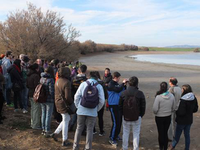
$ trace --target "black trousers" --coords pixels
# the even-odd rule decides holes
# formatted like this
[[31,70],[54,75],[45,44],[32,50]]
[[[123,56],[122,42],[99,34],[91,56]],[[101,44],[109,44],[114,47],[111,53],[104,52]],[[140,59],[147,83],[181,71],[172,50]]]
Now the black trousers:
[[23,108],[23,107],[21,99],[21,91],[14,91],[14,108],[17,109],[18,109],[18,102],[20,107],[22,110]]
[[156,124],[157,126],[158,134],[158,138],[160,150],[167,150],[168,146],[168,131],[171,121],[171,114],[170,116],[164,117],[155,117]]
[[0,119],[2,116],[3,105],[5,100],[3,94],[3,93],[0,89]]
[[111,131],[110,134],[110,138],[111,140],[115,140],[117,139],[119,135],[121,130],[122,120],[122,116],[120,110],[119,112],[119,108],[118,105],[109,105],[109,109],[111,113],[112,125]]
[[[103,133],[104,131],[104,124],[103,117],[105,106],[105,104],[98,113],[98,126],[99,124],[100,133]],[[96,132],[95,126],[93,131]]]

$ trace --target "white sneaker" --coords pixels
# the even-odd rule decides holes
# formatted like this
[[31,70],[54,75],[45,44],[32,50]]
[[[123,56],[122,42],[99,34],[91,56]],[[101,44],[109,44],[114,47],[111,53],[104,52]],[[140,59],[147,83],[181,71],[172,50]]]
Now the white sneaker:
[[23,108],[23,112],[24,114],[28,113],[28,111],[24,109]]

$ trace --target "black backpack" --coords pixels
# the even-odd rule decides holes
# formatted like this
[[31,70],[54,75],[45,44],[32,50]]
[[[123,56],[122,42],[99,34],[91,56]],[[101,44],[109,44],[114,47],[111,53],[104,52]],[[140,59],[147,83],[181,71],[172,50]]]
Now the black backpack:
[[98,85],[98,82],[97,82],[94,84],[93,84],[88,81],[86,81],[87,85],[85,89],[84,88],[84,93],[82,99],[81,98],[81,103],[80,103],[83,107],[90,108],[95,108],[99,103],[99,99],[98,90],[96,86]]
[[123,112],[124,120],[127,121],[134,121],[138,120],[139,116],[139,107],[137,102],[136,95],[138,93],[137,91],[134,95],[130,95],[126,89],[125,93],[127,96],[124,101],[123,104]]

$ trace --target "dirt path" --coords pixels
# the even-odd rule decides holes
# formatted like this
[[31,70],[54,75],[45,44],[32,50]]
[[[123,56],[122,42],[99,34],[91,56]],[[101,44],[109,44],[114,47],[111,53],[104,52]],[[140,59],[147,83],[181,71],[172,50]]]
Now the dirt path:
[[[158,150],[157,134],[157,130],[152,111],[152,107],[154,99],[154,95],[159,88],[159,83],[163,81],[168,82],[169,77],[173,76],[178,78],[179,84],[180,85],[187,83],[191,85],[198,99],[200,99],[200,71],[199,67],[195,66],[174,65],[160,64],[151,63],[145,62],[139,62],[129,58],[124,57],[131,55],[138,53],[138,52],[120,52],[116,53],[103,53],[96,55],[88,55],[81,58],[80,61],[86,64],[89,70],[97,70],[103,73],[104,68],[109,67],[113,73],[113,71],[120,71],[122,78],[128,78],[131,76],[137,76],[139,79],[139,87],[144,93],[146,97],[147,105],[146,113],[142,120],[142,124],[140,142],[140,150]],[[7,118],[3,125],[0,125],[0,150],[45,150],[58,150],[67,149],[61,147],[61,134],[59,138],[59,142],[55,142],[51,139],[47,139],[42,136],[40,131],[35,131],[30,128],[30,114],[14,114],[13,108],[5,108]],[[108,140],[110,130],[111,126],[111,120],[109,111],[105,111],[104,119],[105,123],[105,129],[106,135],[102,137],[99,137],[98,134],[94,135],[93,150],[110,150],[114,149],[109,145]],[[191,129],[191,143],[190,150],[199,150],[200,148],[199,140],[200,124],[200,114],[199,112],[194,115],[194,122]],[[182,134],[179,144],[177,146],[176,150],[184,150],[184,139]],[[81,145],[80,149],[84,149],[85,139],[84,135],[81,140]],[[69,131],[69,140],[73,142],[74,133]],[[54,120],[52,123],[52,131],[57,127],[57,125]],[[120,141],[118,149],[121,149],[121,143]],[[140,52],[141,53],[156,53],[154,52]],[[130,139],[130,146],[132,146],[132,143]],[[159,52],[162,53],[171,53],[169,52]],[[99,131],[97,125],[96,129]],[[70,146],[68,149],[72,149]]]

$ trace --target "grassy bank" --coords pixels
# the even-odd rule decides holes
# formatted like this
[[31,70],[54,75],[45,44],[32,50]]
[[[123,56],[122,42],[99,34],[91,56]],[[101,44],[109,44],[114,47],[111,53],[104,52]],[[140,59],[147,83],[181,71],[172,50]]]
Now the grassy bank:
[[194,51],[195,48],[172,48],[158,47],[149,47],[149,50],[152,51]]

